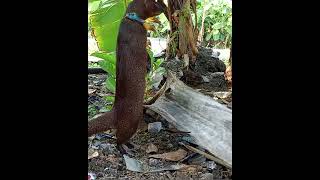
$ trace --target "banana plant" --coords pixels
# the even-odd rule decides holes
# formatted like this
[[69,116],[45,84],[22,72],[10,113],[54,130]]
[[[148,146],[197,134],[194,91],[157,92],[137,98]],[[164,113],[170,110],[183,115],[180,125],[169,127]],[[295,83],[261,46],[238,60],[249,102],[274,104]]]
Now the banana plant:
[[99,62],[100,67],[108,73],[108,77],[106,80],[106,88],[113,93],[115,92],[116,78],[116,72],[115,74],[116,67],[116,58],[115,54],[118,32],[121,20],[123,18],[126,8],[128,4],[131,0],[89,0],[88,19],[89,23],[88,26],[91,31],[92,37],[96,40],[99,50],[100,51],[90,54],[103,60]]
[[[94,37],[97,43],[99,51],[90,54],[103,60],[98,62],[102,69],[108,73],[108,77],[106,80],[106,88],[113,93],[115,93],[116,79],[116,48],[118,32],[121,21],[125,13],[128,3],[133,0],[89,0],[89,6],[88,12],[89,20],[89,30],[91,30],[92,37]],[[159,62],[155,62],[151,51],[148,48],[148,53],[151,58],[152,69],[152,73],[155,73],[155,69],[159,71]],[[150,30],[154,30],[154,27],[152,26],[152,22],[159,22],[159,20],[155,18],[148,18],[144,27]],[[148,77],[152,77],[153,75],[149,73]],[[148,78],[148,80],[152,81],[152,78]]]
[[108,53],[115,51],[116,47],[116,42],[119,28],[122,17],[123,18],[127,5],[131,0],[89,0],[89,21],[92,31],[92,36],[96,39],[99,50]]

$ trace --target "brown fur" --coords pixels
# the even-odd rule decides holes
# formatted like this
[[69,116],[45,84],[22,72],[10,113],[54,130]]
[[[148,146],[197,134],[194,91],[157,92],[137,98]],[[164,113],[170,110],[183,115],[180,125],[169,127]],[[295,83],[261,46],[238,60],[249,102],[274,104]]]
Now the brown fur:
[[[139,122],[143,117],[143,100],[145,89],[145,80],[148,54],[146,50],[147,38],[147,31],[141,24],[132,21],[124,17],[120,25],[117,43],[116,54],[117,58],[116,75],[116,90],[114,106],[112,110],[93,120],[88,122],[88,135],[90,135],[113,128],[117,129],[116,135],[118,144],[122,144],[128,141],[137,130]],[[126,13],[133,12],[137,13],[141,19],[146,19],[160,14],[165,6],[162,1],[155,2],[155,0],[133,0],[128,6]]]

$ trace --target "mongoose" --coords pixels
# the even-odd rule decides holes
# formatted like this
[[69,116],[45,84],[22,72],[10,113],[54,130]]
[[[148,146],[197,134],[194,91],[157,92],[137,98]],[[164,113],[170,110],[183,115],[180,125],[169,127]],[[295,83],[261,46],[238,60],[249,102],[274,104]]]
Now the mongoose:
[[118,145],[126,143],[134,134],[138,127],[139,122],[143,117],[143,104],[145,88],[145,79],[147,68],[148,55],[146,50],[147,38],[147,31],[143,25],[143,21],[150,17],[156,16],[162,13],[166,8],[166,6],[162,0],[134,0],[127,6],[126,14],[120,25],[117,42],[116,53],[116,86],[115,101],[112,110],[88,122],[88,137],[93,134],[111,129],[117,129],[116,134]]

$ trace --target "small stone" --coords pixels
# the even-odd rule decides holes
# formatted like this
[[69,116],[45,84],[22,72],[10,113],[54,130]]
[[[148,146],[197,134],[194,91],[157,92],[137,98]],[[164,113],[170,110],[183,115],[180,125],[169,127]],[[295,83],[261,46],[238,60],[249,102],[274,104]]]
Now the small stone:
[[[97,134],[95,137],[95,139],[100,140],[102,139],[101,135]],[[99,116],[95,116],[94,118],[98,117]]]
[[157,152],[158,150],[157,146],[155,146],[155,145],[151,143],[152,144],[149,144],[146,151],[148,154],[153,152]]
[[88,148],[88,156],[94,153],[94,149],[90,148],[89,150]]
[[99,153],[96,151],[94,152],[88,156],[88,159],[91,159],[99,156]]
[[219,98],[220,98],[224,99],[229,97],[233,94],[231,92],[214,92],[214,95],[218,97]]
[[105,143],[101,143],[103,144],[100,144],[100,146],[102,149],[106,149],[109,145]]
[[216,166],[217,166],[215,162],[213,161],[207,161],[203,163],[204,168],[205,167],[210,171],[214,170],[215,168],[216,170]]
[[149,161],[149,165],[152,166],[157,166],[155,165],[159,164],[159,160],[152,158],[150,158]]
[[202,76],[203,82],[207,83],[211,81],[205,76]]
[[88,173],[88,180],[95,180],[96,179],[96,175],[93,173]]
[[94,144],[92,145],[97,147],[101,145],[101,142],[100,141],[96,141],[93,143]]
[[102,150],[103,148],[103,153],[106,154],[112,154],[116,152],[117,150],[115,146],[113,144],[107,143],[108,144],[104,144],[103,147],[101,145]]
[[94,93],[95,91],[96,93],[96,89],[88,89],[88,94],[90,95]]
[[98,150],[100,148],[96,146],[91,146],[92,149]]
[[149,123],[148,126],[148,132],[152,133],[156,133],[160,132],[161,128],[162,130],[162,126],[161,122],[155,122],[153,123]]
[[88,137],[88,140],[92,141],[95,137],[96,136],[92,136]]
[[203,180],[213,180],[213,174],[211,173],[206,173],[202,175],[200,179]]
[[218,51],[214,51],[213,49],[211,56],[211,57],[218,58],[219,58],[220,54],[220,52]]

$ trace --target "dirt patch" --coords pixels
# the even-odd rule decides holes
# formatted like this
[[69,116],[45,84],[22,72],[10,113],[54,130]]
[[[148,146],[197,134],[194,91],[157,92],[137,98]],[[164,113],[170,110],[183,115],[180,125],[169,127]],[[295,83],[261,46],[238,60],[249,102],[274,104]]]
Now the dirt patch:
[[[210,161],[206,160],[199,164],[195,163],[195,167],[185,170],[156,172],[152,173],[144,173],[134,172],[127,170],[124,159],[116,148],[115,145],[115,140],[111,139],[101,139],[99,140],[95,139],[91,141],[89,139],[89,144],[92,143],[97,147],[98,157],[88,160],[88,171],[97,175],[97,179],[108,179],[112,178],[117,179],[184,179],[204,179],[205,174],[211,174],[212,179],[231,179],[231,172],[226,168],[216,164],[214,169],[209,169],[207,164]],[[154,167],[161,168],[170,165],[178,164],[175,162],[170,162],[160,159],[148,158],[146,151],[148,144],[152,143],[160,149],[157,153],[164,153],[174,151],[183,147],[179,147],[178,142],[182,140],[182,135],[171,134],[165,131],[162,131],[153,135],[147,132],[139,130],[132,140],[137,146],[136,153],[134,154],[134,158],[147,165]],[[189,156],[193,152],[188,152]],[[187,160],[184,164],[189,164]],[[90,150],[92,146],[87,149]]]
[[[149,173],[145,173],[135,172],[127,170],[124,158],[120,153],[116,147],[116,142],[111,132],[98,134],[92,137],[88,138],[88,156],[94,154],[95,156],[88,159],[88,172],[93,173],[96,177],[97,180],[116,179],[164,179],[162,180],[180,179],[231,179],[232,175],[231,170],[226,168],[192,152],[179,145],[179,142],[188,143],[189,136],[184,133],[175,133],[171,131],[168,131],[171,127],[165,120],[160,117],[158,119],[145,113],[144,121],[147,124],[139,126],[140,128],[136,134],[131,140],[136,145],[134,149],[133,158],[140,161],[141,163],[154,168],[161,168],[170,165],[183,164],[188,165],[188,168],[178,170],[164,171]],[[107,76],[103,74],[97,75],[88,75],[89,92],[88,99],[88,118],[90,118],[101,111],[107,104],[107,102],[104,97],[109,94],[104,85],[105,80]],[[151,143],[157,147],[157,154],[167,153],[181,149],[187,150],[187,156],[179,162],[173,162],[160,159],[150,158],[148,153],[146,152],[147,148]],[[158,121],[162,122],[163,129],[158,132],[148,132],[147,123]]]
[[210,48],[200,47],[199,49],[199,53],[196,60],[194,64],[190,64],[188,69],[183,68],[184,64],[182,60],[175,58],[170,59],[163,64],[164,67],[174,72],[178,78],[180,78],[183,82],[192,87],[196,89],[202,89],[212,91],[228,91],[228,86],[225,77],[226,66],[224,62],[218,58],[217,52]]
[[88,117],[89,119],[93,117],[95,115],[99,113],[103,113],[103,112],[107,111],[106,106],[111,104],[109,103],[111,102],[106,101],[105,96],[110,95],[110,93],[105,87],[105,81],[107,77],[107,75],[105,74],[96,74],[94,75],[88,75]]

